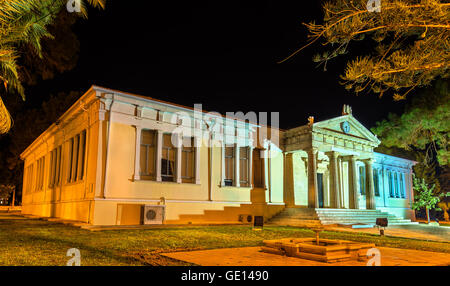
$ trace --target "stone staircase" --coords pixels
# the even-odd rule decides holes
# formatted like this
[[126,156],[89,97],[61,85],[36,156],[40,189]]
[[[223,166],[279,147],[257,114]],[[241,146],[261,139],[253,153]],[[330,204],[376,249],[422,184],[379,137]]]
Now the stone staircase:
[[323,225],[344,225],[351,226],[355,228],[360,227],[372,227],[376,225],[376,218],[388,218],[388,226],[417,224],[417,222],[411,222],[411,220],[398,217],[392,214],[378,210],[367,210],[363,209],[358,210],[352,209],[337,209],[319,208],[315,209],[301,208],[287,208],[269,221],[270,224],[296,226],[313,227]]
[[315,210],[316,209],[304,208],[286,208],[277,215],[271,218],[268,222],[268,224],[281,225],[289,226],[310,227],[319,227],[322,225],[320,220]]

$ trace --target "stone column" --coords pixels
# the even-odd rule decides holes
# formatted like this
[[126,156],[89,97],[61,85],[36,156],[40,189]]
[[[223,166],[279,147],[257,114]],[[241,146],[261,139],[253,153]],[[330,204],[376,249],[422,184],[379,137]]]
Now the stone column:
[[199,184],[201,183],[200,170],[200,162],[202,146],[202,141],[198,137],[194,137],[194,141],[195,159],[195,184]]
[[253,146],[249,146],[248,149],[248,186],[253,188],[253,150],[254,150]]
[[318,206],[318,197],[317,199],[318,194],[317,175],[317,152],[318,152],[317,148],[314,148],[314,147],[307,150],[308,156],[308,207],[311,208],[317,208]]
[[234,146],[235,151],[234,156],[234,186],[236,187],[240,187],[240,146],[237,142]]
[[183,145],[182,138],[182,134],[178,133],[176,133],[175,135],[174,133],[176,140],[176,155],[175,166],[176,164],[175,171],[175,181],[178,183],[182,183],[181,169],[182,167],[182,147],[183,149],[182,143]]
[[156,181],[160,182],[162,181],[161,172],[162,151],[163,135],[163,131],[161,130],[157,130],[157,134],[156,155]]
[[374,190],[373,169],[373,164],[374,160],[373,159],[369,159],[364,161],[365,165],[367,182],[366,185],[367,185],[366,198],[366,209],[376,209],[375,200]]
[[294,183],[293,164],[293,154],[291,153],[285,153],[284,156],[284,191],[283,195],[284,201],[287,207],[293,207],[295,204]]
[[343,173],[343,162],[342,157],[339,157],[338,160],[338,182],[339,180],[338,191],[340,200],[339,201],[340,208],[345,208],[345,197],[344,192]]
[[329,179],[330,185],[329,183],[330,193],[330,208],[340,208],[339,186],[338,167],[337,160],[338,154],[334,151],[330,151],[332,152],[327,152],[326,154],[329,158]]
[[349,164],[348,168],[349,168],[349,208],[352,209],[359,209],[358,192],[357,184],[358,180],[357,173],[356,156],[352,155],[353,156],[350,156]]
[[[225,139],[224,137],[221,142],[221,186],[224,187],[225,185],[225,152],[226,148]],[[212,148],[211,146],[210,148]]]
[[133,179],[136,180],[140,180],[140,158],[141,134],[142,128],[139,126],[134,126],[135,128],[136,133],[135,136],[135,162],[134,175]]

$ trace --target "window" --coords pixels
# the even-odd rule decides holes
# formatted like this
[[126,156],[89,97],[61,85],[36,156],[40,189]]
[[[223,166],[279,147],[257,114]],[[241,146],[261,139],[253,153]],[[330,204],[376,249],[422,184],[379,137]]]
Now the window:
[[388,171],[388,177],[389,191],[389,195],[391,198],[395,197],[394,192],[393,183],[393,179],[392,172],[390,171]]
[[400,186],[400,192],[401,198],[405,198],[406,196],[406,192],[404,182],[404,174],[399,174]]
[[45,157],[40,157],[42,158],[38,159],[37,164],[36,183],[36,191],[44,190],[43,189],[44,179],[45,161]]
[[72,175],[71,177],[73,182],[77,180],[77,175],[78,167],[77,169],[78,163],[80,139],[79,135],[78,135],[74,137],[73,149],[72,156],[72,164],[71,169]]
[[251,186],[250,185],[249,178],[249,148],[247,147],[240,147],[239,157],[240,157],[239,163],[240,163],[239,167],[240,179],[240,186],[245,187]]
[[55,182],[58,186],[60,184],[61,180],[61,162],[62,146],[60,146],[57,148],[56,157],[56,167]]
[[83,131],[80,135],[79,155],[78,162],[78,180],[80,180],[84,179],[84,169],[85,165],[86,141],[86,131]]
[[50,156],[49,177],[49,187],[52,188],[60,184],[60,173],[61,153],[61,146],[60,146],[51,151]]
[[264,188],[265,186],[264,162],[263,157],[261,153],[264,152],[259,149],[254,149],[253,152],[253,184],[255,188]]
[[226,145],[225,148],[225,177],[224,182],[225,186],[232,186],[234,182],[234,163],[235,151],[235,147],[233,146]]
[[24,183],[25,184],[24,188],[26,193],[28,193],[32,191],[33,174],[33,170],[34,164],[33,164],[29,166],[28,166],[26,170],[26,179]]
[[84,175],[85,156],[86,146],[86,132],[84,131],[69,140],[68,164],[67,179],[67,183],[75,182],[83,179]]
[[360,183],[359,181],[360,189],[360,193],[361,195],[365,195],[366,193],[366,187],[365,172],[365,168],[362,166],[360,166],[359,169],[359,173]]
[[194,181],[194,173],[195,153],[195,149],[193,145],[193,137],[183,137],[183,141],[181,159],[182,160],[181,165],[181,174],[182,182],[185,183],[193,183]]
[[145,179],[154,179],[155,177],[156,149],[156,132],[153,130],[143,130],[141,134],[140,157],[140,175]]
[[[136,128],[141,131],[135,135],[141,135],[136,147],[135,170],[135,180],[149,180],[182,183],[199,183],[200,179],[197,176],[196,168],[199,155],[197,149],[194,143],[194,137],[190,136],[183,137],[181,134],[165,133],[159,130],[151,130]],[[180,138],[181,142],[175,142],[175,138],[178,141]],[[176,146],[180,143],[180,147]]]
[[161,163],[161,175],[162,181],[174,181],[175,165],[175,148],[173,144],[172,143],[172,135],[170,134],[163,134],[162,154]]
[[380,196],[379,179],[379,173],[377,169],[373,169],[373,174],[374,186],[374,190],[375,196],[379,197]]
[[395,197],[397,198],[401,197],[399,196],[399,192],[398,177],[397,172],[394,172],[394,181],[395,193]]

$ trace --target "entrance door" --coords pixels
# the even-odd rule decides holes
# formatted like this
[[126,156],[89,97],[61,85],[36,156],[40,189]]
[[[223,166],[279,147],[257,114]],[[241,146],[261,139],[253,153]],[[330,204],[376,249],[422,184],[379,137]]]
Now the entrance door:
[[324,206],[324,201],[323,184],[323,174],[321,173],[317,173],[317,184],[318,190],[317,188],[318,196],[318,204],[319,208],[323,208]]

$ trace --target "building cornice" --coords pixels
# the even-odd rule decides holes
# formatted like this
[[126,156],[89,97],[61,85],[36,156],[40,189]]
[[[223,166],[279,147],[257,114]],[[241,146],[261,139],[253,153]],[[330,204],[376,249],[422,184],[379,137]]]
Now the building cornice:
[[23,160],[27,157],[42,143],[47,141],[53,134],[59,130],[61,126],[65,126],[73,117],[82,112],[86,111],[87,107],[91,106],[92,103],[96,101],[95,92],[96,94],[94,87],[91,87],[65,112],[52,124],[40,135],[20,154],[20,158]]

